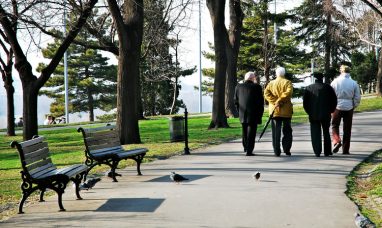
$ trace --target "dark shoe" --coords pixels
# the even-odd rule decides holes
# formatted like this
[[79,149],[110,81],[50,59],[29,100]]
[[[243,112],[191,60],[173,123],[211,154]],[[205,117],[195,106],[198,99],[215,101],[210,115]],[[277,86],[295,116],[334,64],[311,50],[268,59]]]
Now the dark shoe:
[[325,153],[323,154],[327,157],[333,155],[333,153],[329,152],[331,153]]
[[255,154],[251,153],[246,153],[245,157],[246,156],[255,156]]
[[347,152],[343,152],[344,155],[349,155],[351,153]]
[[316,157],[320,157],[320,154],[315,154]]
[[339,142],[335,144],[334,143],[333,149],[333,153],[337,153],[339,150],[339,148],[343,145],[341,144],[343,143]]
[[288,156],[291,156],[291,153],[288,151],[287,151],[284,153]]

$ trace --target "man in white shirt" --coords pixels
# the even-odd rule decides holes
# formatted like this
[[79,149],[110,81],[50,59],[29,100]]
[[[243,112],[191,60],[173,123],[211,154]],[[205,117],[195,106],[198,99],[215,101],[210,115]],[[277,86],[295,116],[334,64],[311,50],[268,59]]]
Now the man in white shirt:
[[[340,68],[340,74],[331,84],[337,96],[337,105],[336,109],[332,114],[332,140],[334,145],[333,148],[333,152],[336,153],[338,152],[340,147],[343,146],[342,150],[344,154],[349,154],[350,143],[353,113],[354,110],[360,103],[361,98],[359,86],[355,81],[351,79],[350,74],[350,68],[343,64]],[[342,141],[340,136],[339,129],[341,119],[343,119],[343,136]]]

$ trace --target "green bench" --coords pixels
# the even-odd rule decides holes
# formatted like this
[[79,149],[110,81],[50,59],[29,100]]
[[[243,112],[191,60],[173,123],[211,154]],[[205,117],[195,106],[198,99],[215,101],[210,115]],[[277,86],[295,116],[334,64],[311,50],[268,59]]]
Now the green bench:
[[86,159],[85,164],[89,167],[88,172],[97,165],[105,164],[109,166],[111,170],[111,176],[114,182],[117,182],[115,169],[116,170],[118,165],[121,160],[131,159],[135,161],[137,165],[137,169],[138,175],[142,175],[140,170],[140,166],[145,155],[148,150],[145,148],[140,148],[128,150],[125,150],[120,143],[120,139],[116,126],[112,125],[107,125],[109,126],[94,128],[84,128],[80,127],[77,131],[82,133],[85,146],[85,153]]
[[57,194],[60,211],[65,211],[62,202],[62,195],[67,185],[70,180],[75,183],[75,192],[78,199],[82,199],[79,193],[79,185],[82,179],[87,172],[88,167],[83,164],[78,164],[69,166],[59,169],[52,163],[48,146],[48,143],[44,141],[44,137],[34,137],[33,139],[19,143],[14,140],[11,144],[12,148],[17,148],[19,154],[22,167],[21,175],[22,181],[21,187],[22,191],[22,198],[19,204],[19,214],[23,213],[22,209],[25,201],[31,194],[37,190],[41,190],[40,197],[40,202],[44,201],[43,196],[46,189],[53,189]]

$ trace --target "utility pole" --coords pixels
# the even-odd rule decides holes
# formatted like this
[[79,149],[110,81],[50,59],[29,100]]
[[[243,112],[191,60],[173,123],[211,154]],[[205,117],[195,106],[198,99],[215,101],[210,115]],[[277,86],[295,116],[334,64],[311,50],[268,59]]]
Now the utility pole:
[[[69,123],[69,108],[68,89],[68,82],[67,57],[67,51],[65,51],[64,56],[64,78],[65,96],[65,113],[66,123]],[[66,35],[66,0],[64,0],[64,14],[63,18],[64,22],[63,21],[64,29],[64,38]]]
[[201,0],[199,0],[199,67],[198,65],[199,71],[199,113],[202,113],[202,69],[201,65],[202,57],[201,51],[202,53],[201,46]]
[[276,0],[275,0],[274,5],[274,12],[275,16],[274,27],[274,44],[277,44],[277,30],[276,15]]

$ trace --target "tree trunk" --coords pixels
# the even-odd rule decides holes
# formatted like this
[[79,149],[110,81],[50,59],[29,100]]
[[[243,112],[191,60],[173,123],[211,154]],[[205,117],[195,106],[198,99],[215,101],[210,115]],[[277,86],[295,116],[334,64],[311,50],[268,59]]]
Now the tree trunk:
[[[24,140],[28,140],[32,138],[33,136],[38,135],[38,115],[37,117],[38,91],[39,89],[32,80],[28,83],[23,83],[23,122],[24,120],[23,129],[23,138]],[[31,70],[29,76],[33,78],[33,74]],[[20,72],[19,73],[21,76]]]
[[88,90],[88,104],[89,116],[89,120],[90,122],[94,122],[94,101],[92,93],[89,88]]
[[121,144],[141,143],[138,121],[138,105],[137,100],[139,96],[138,94],[139,84],[139,65],[143,32],[143,0],[125,0],[122,7],[123,17],[117,3],[115,0],[108,0],[110,10],[117,28],[119,43],[118,83],[117,86],[117,125],[120,135]]
[[226,48],[228,35],[227,30],[225,26],[224,21],[225,0],[207,0],[207,6],[209,10],[212,22],[214,34],[214,39],[215,55],[216,59],[215,64],[215,71],[214,90],[213,97],[212,118],[208,129],[215,128],[220,128],[229,127],[227,122],[227,118],[225,114],[225,86],[226,80],[227,58]]
[[381,48],[379,52],[378,63],[378,71],[376,77],[376,92],[377,96],[381,97],[382,95],[382,50]]
[[143,105],[142,96],[141,92],[142,93],[141,87],[142,89],[140,77],[137,79],[139,80],[138,84],[137,101],[137,111],[138,109],[137,116],[138,120],[144,120],[145,118],[143,110]]
[[15,121],[14,100],[14,94],[15,90],[13,84],[12,74],[13,60],[12,62],[13,54],[12,49],[10,49],[7,54],[7,61],[3,67],[2,72],[1,72],[4,84],[4,87],[6,91],[7,101],[7,136],[15,136]]
[[234,98],[235,88],[237,84],[237,63],[240,45],[242,26],[243,17],[243,13],[241,7],[241,0],[229,0],[230,18],[230,24],[229,28],[228,37],[229,42],[227,45],[227,62],[228,60],[227,69],[227,75],[225,99],[225,103],[226,115],[228,116],[238,118],[238,112],[234,103]]
[[170,111],[170,113],[168,114],[172,115],[175,108],[176,100],[177,100],[178,90],[178,78],[176,75],[174,85],[173,99]]
[[324,7],[327,19],[326,22],[326,32],[325,51],[325,61],[324,65],[325,77],[325,83],[330,83],[329,72],[330,72],[331,54],[331,50],[332,32],[332,18],[331,14],[332,2],[331,0],[325,0],[324,3]]
[[13,86],[12,83],[8,85],[3,84],[6,88],[7,100],[7,136],[15,136],[15,120],[14,101],[14,93],[15,91]]

